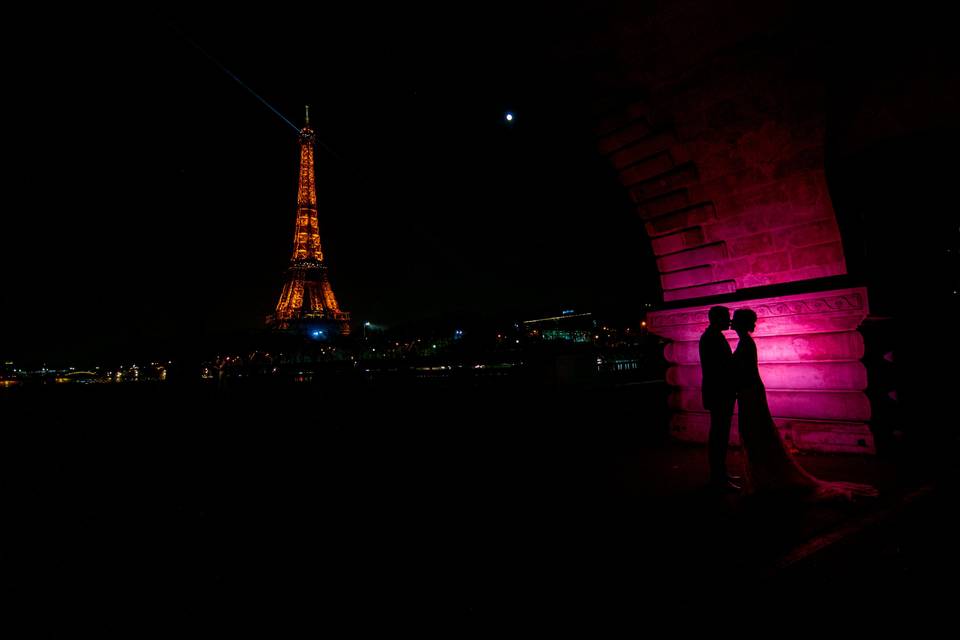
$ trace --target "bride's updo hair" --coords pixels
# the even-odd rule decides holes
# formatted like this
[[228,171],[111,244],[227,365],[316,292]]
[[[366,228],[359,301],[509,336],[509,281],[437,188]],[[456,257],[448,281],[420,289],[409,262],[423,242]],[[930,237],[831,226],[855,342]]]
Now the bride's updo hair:
[[756,325],[757,319],[757,314],[752,310],[748,308],[741,308],[734,311],[732,322],[732,327],[735,329],[739,327],[742,327],[746,329]]

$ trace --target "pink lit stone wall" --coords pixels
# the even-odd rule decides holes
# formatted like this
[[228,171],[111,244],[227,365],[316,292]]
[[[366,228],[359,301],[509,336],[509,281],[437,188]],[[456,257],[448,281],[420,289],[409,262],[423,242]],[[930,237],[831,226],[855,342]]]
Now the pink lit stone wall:
[[[870,404],[864,392],[867,384],[866,370],[860,360],[864,352],[862,336],[855,330],[868,313],[866,289],[856,288],[751,300],[726,304],[732,311],[742,307],[753,309],[759,315],[755,335],[761,376],[766,387],[770,409],[786,440],[799,449],[820,451],[874,453],[873,439],[866,422],[870,417]],[[709,415],[702,407],[698,339],[709,323],[707,316],[711,304],[654,312],[647,316],[647,326],[653,333],[671,339],[664,353],[671,364],[666,379],[674,388],[669,401],[674,411],[671,421],[671,434],[680,439],[705,443],[709,429]],[[734,331],[725,333],[735,349],[738,341]]]
[[[728,307],[749,306],[760,314],[757,340],[770,406],[783,433],[796,447],[816,450],[872,452],[873,440],[865,422],[870,418],[862,340],[856,329],[868,312],[865,289],[826,290],[807,285],[808,294],[775,296],[776,286],[846,275],[848,266],[824,170],[829,50],[796,25],[793,5],[750,0],[733,13],[724,3],[666,3],[649,7],[631,3],[618,4],[613,17],[599,22],[583,50],[591,52],[580,64],[591,71],[598,115],[595,130],[598,152],[610,163],[645,231],[652,248],[665,302],[690,306],[649,314],[648,329],[672,341],[667,346],[674,434],[683,439],[705,441],[710,417],[701,407],[696,342],[707,323],[705,300],[739,300]],[[748,300],[750,289],[767,286],[763,299]]]
[[[846,274],[842,244],[823,170],[823,128],[818,124],[755,112],[752,93],[725,99],[725,108],[739,111],[735,122],[718,122],[716,128],[704,126],[711,118],[710,110],[690,112],[677,103],[668,123],[655,124],[657,116],[642,105],[635,105],[626,111],[639,119],[623,125],[626,116],[610,119],[599,129],[614,128],[600,139],[599,147],[617,171],[650,238],[666,302],[732,293],[747,288]],[[710,95],[691,88],[686,99],[710,102]],[[780,100],[789,101],[790,95],[780,95]]]
[[596,82],[614,96],[595,128],[598,150],[615,170],[650,238],[665,301],[690,300],[752,288],[847,274],[845,257],[824,170],[826,92],[822,70],[822,50],[789,29],[776,37],[756,37],[760,33],[774,33],[790,24],[791,17],[769,3],[751,2],[731,21],[728,7],[697,4],[672,4],[650,12],[628,9],[590,44],[612,49],[604,60],[617,60],[620,66],[597,73]]

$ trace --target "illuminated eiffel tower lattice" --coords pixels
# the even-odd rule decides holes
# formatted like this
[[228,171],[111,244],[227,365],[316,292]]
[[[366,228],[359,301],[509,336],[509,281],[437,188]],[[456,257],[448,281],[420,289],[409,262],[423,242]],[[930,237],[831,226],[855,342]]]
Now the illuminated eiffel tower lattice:
[[307,107],[305,125],[299,133],[300,153],[300,165],[296,222],[293,253],[285,277],[284,285],[274,315],[267,318],[268,324],[279,329],[304,329],[314,337],[326,337],[336,334],[345,335],[349,333],[350,314],[340,309],[330,284],[320,242],[314,164],[315,137],[309,122],[309,107]]

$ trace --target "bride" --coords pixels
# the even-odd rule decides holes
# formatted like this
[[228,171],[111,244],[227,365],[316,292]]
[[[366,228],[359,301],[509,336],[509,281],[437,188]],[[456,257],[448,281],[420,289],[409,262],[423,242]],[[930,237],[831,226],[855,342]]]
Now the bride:
[[746,478],[752,494],[787,494],[811,501],[837,500],[852,501],[857,498],[878,496],[877,490],[869,485],[845,482],[835,482],[820,480],[803,469],[787,451],[768,408],[765,388],[759,374],[756,344],[750,334],[756,328],[757,314],[746,308],[734,311],[732,326],[739,336],[739,344],[733,355],[738,391],[738,427],[746,458]]

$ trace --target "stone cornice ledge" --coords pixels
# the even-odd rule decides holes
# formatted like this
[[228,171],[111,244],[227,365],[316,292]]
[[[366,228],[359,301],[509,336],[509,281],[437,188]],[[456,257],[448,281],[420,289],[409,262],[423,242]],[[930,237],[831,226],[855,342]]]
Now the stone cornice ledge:
[[[855,330],[867,316],[868,311],[866,287],[851,288],[739,301],[723,304],[732,311],[742,308],[750,308],[756,312],[758,320],[755,336],[792,335]],[[677,341],[696,340],[708,325],[708,311],[713,305],[705,305],[651,312],[646,316],[647,328],[651,332],[662,337]]]

